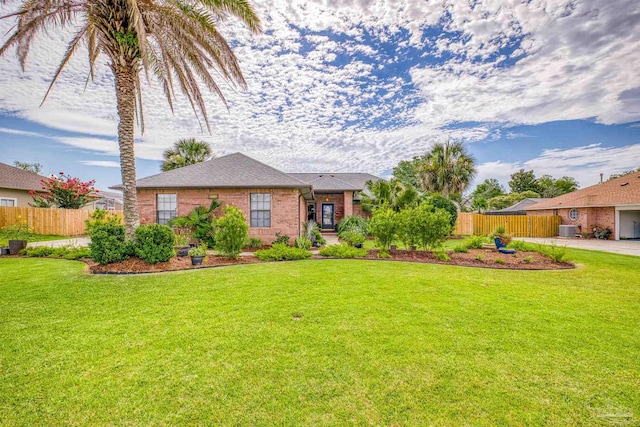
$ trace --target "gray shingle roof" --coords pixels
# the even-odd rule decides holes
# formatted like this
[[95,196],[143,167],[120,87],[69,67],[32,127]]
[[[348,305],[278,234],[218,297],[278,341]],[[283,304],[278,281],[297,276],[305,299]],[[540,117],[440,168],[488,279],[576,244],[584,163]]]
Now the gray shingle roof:
[[540,202],[548,200],[547,198],[527,198],[509,207],[498,210],[484,212],[488,215],[493,214],[505,214],[513,213],[526,214],[526,209],[527,207]]
[[0,163],[0,188],[14,189],[19,190],[32,190],[41,191],[42,187],[41,180],[47,178],[31,172],[26,171],[22,169],[2,163]]
[[313,189],[318,192],[327,191],[362,191],[366,186],[366,182],[370,180],[376,181],[382,179],[378,177],[367,173],[290,173],[287,174],[299,180],[313,185]]
[[232,154],[212,159],[208,161],[176,169],[140,179],[136,183],[137,188],[263,188],[267,187],[274,188],[295,188],[310,189],[310,185],[274,168],[260,162],[240,153]]

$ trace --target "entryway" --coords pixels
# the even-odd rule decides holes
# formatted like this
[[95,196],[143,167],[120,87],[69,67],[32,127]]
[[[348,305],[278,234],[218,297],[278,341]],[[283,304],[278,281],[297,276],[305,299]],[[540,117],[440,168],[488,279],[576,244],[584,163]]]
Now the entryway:
[[323,203],[322,206],[321,228],[324,230],[329,229],[334,229],[335,225],[335,212],[333,203]]

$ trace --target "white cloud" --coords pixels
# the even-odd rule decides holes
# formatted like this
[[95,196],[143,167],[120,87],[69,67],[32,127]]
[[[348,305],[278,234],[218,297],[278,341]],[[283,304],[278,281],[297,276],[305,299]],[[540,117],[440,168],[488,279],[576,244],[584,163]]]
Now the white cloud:
[[0,127],[0,133],[4,133],[8,134],[25,136],[36,137],[46,137],[45,135],[35,132],[26,131],[8,128]]
[[110,168],[120,168],[120,163],[116,161],[103,161],[87,160],[84,160],[79,163],[89,166],[105,167]]

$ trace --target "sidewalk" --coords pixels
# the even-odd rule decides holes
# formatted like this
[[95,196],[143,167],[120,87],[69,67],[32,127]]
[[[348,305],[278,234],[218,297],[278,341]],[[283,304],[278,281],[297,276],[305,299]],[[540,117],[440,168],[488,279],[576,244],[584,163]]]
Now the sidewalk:
[[26,245],[29,247],[35,247],[44,246],[55,247],[70,246],[68,245],[75,246],[88,246],[90,242],[90,238],[86,237],[79,237],[73,238],[59,240],[55,240],[39,242],[30,242]]
[[571,248],[602,251],[605,252],[630,255],[640,256],[640,241],[635,241],[587,239],[582,239],[576,238],[572,239],[554,238],[515,238],[515,239],[533,243],[550,244],[554,243],[559,246],[565,246]]

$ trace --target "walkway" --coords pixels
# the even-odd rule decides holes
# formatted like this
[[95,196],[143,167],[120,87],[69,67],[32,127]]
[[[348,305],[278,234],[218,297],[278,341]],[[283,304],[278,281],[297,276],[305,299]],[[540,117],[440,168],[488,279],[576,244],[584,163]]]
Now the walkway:
[[30,242],[26,245],[29,247],[47,246],[51,247],[74,246],[88,246],[90,242],[90,238],[86,237],[78,237],[76,238],[72,238],[60,240],[56,240],[37,242]]
[[571,248],[594,250],[613,253],[640,256],[640,241],[627,241],[621,240],[617,241],[613,240],[585,239],[576,238],[574,239],[548,238],[517,238],[515,239],[533,243],[550,244],[554,243],[560,246],[565,246]]

